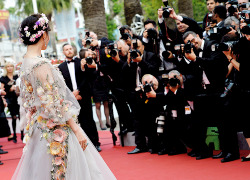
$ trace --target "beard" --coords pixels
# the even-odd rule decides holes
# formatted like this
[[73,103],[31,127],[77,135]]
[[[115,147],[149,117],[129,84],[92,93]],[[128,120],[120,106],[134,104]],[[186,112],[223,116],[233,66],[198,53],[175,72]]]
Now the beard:
[[72,59],[74,56],[74,54],[72,53],[65,55],[67,59]]

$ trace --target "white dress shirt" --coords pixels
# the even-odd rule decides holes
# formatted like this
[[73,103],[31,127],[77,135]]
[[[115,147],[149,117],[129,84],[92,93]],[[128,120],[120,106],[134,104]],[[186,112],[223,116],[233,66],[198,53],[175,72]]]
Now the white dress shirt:
[[75,65],[72,61],[72,63],[67,63],[67,64],[69,71],[72,84],[73,90],[77,90],[76,76],[75,73]]

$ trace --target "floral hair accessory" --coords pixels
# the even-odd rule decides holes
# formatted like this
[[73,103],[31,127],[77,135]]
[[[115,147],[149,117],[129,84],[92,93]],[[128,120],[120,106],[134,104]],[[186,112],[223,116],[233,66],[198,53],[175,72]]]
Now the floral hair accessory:
[[[31,29],[29,32],[29,27],[27,26],[25,26],[23,30],[24,30],[24,34],[21,33],[21,27],[19,27],[19,33],[20,41],[22,42],[24,41],[22,37],[24,37],[24,36],[28,38],[30,42],[34,42],[37,38],[41,37],[45,31],[48,27],[48,23],[49,21],[45,14],[42,13],[40,18],[38,20],[33,27],[33,30]],[[31,33],[31,31],[36,31],[38,29],[42,29],[38,31],[34,34]]]

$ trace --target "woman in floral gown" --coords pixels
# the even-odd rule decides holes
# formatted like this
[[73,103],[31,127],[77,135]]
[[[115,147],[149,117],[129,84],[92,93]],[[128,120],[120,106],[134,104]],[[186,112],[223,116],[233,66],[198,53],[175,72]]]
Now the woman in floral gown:
[[19,31],[20,40],[27,46],[27,51],[23,59],[22,66],[20,70],[20,79],[21,79],[19,100],[21,115],[25,115],[26,130],[25,137],[26,145],[24,148],[22,157],[14,174],[12,179],[33,180],[59,180],[63,179],[70,180],[111,180],[116,179],[108,167],[78,124],[76,123],[80,107],[72,92],[68,89],[60,72],[50,64],[47,59],[40,57],[41,50],[45,50],[49,41],[49,37],[48,33],[49,29],[47,17],[43,14],[35,14],[24,19],[20,26]]

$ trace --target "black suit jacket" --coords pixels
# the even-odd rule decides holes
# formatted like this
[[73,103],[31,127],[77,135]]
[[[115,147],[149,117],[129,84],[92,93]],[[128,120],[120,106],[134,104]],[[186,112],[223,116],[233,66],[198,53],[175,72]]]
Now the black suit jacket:
[[[81,70],[81,63],[79,58],[75,57],[74,60],[75,60],[74,65],[75,63],[75,74],[77,86],[77,88],[80,92],[79,94],[83,97],[85,95],[90,93],[89,85],[88,80],[88,75],[89,75],[87,71],[85,72]],[[66,60],[65,62],[64,62],[58,66],[59,70],[61,71],[66,83],[66,84],[71,91],[73,91],[72,83],[68,67]]]
[[167,27],[166,26],[165,22],[164,20],[161,24],[160,22],[159,24],[161,31],[166,38],[170,38],[174,43],[175,44],[183,44],[184,42],[182,37],[184,33],[188,31],[192,31],[199,35],[200,38],[204,37],[203,36],[202,28],[200,27],[196,21],[192,19],[187,17],[183,17],[183,21],[181,21],[189,26],[185,32],[183,33],[179,32],[177,29],[173,30]]
[[154,53],[146,51],[144,51],[143,54],[142,61],[137,64],[138,63],[130,63],[130,66],[126,61],[122,69],[121,80],[123,83],[122,82],[122,87],[126,90],[130,91],[134,91],[136,87],[136,81],[137,67],[139,66],[141,69],[141,77],[146,74],[151,74],[155,76],[157,76],[159,71],[159,65],[160,61],[158,57]]
[[205,40],[202,57],[197,56],[199,55],[197,52],[197,55],[195,63],[197,63],[205,72],[207,77],[210,82],[211,87],[216,91],[223,91],[226,77],[228,70],[228,61],[226,57],[222,52],[218,51],[212,51],[211,48],[212,44],[215,44],[216,42],[217,41],[213,41]]

